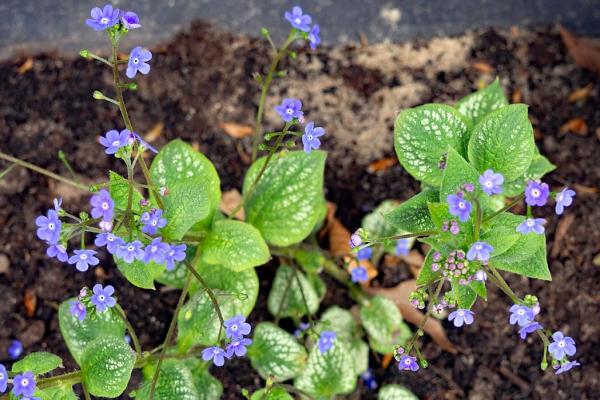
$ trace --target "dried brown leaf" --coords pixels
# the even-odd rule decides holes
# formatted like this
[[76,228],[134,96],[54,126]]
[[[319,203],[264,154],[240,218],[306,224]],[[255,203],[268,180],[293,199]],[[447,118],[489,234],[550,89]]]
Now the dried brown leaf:
[[25,313],[27,317],[31,318],[34,316],[37,305],[37,297],[34,289],[28,288],[26,290],[25,288],[24,299],[24,305]]
[[386,369],[390,364],[394,358],[393,354],[391,353],[384,355],[381,361],[381,367],[384,369]]
[[164,128],[164,123],[162,122],[158,122],[145,134],[144,138],[147,142],[151,143],[155,141],[162,135]]
[[489,64],[485,62],[476,62],[474,63],[473,64],[473,68],[482,73],[491,74],[494,72],[494,68]]
[[513,93],[511,99],[512,103],[521,103],[522,101],[522,93],[520,89],[518,87]]
[[562,26],[559,26],[561,36],[569,52],[577,64],[598,74],[600,74],[600,43],[599,41],[584,37],[578,37]]
[[21,75],[25,74],[28,71],[32,69],[33,65],[33,59],[32,57],[28,57],[23,64],[20,65],[18,69],[18,73]]
[[248,125],[240,124],[233,122],[225,122],[219,124],[219,127],[225,131],[228,135],[234,138],[239,139],[249,136],[253,133],[253,128]]
[[583,118],[573,118],[568,121],[564,124],[563,124],[559,130],[559,132],[563,133],[570,132],[576,134],[580,136],[587,136],[588,132],[588,126]]
[[575,90],[569,95],[568,100],[568,101],[573,103],[587,100],[592,91],[594,87],[593,83],[589,83],[589,84],[581,88],[579,88]]
[[336,257],[347,255],[351,252],[349,243],[351,235],[350,231],[346,228],[343,225],[338,219],[334,217],[331,221],[329,228],[329,237],[330,251],[333,256]]
[[576,183],[572,185],[575,189],[578,195],[593,195],[597,194],[599,190],[597,187],[593,187],[587,186],[580,184]]
[[[232,189],[227,191],[222,194],[222,199],[219,207],[222,212],[229,216],[232,213],[242,204],[242,196],[240,192],[236,189]],[[245,215],[243,207],[236,212],[235,218],[241,220],[245,220]]]
[[363,288],[369,287],[372,280],[378,275],[378,271],[374,265],[368,260],[361,260],[357,262],[356,258],[348,256],[344,257],[345,265],[347,265],[347,270],[350,275],[352,270],[360,266],[366,269],[368,276],[367,281],[360,283]]
[[378,172],[381,171],[385,171],[387,170],[398,163],[398,161],[396,157],[387,157],[389,158],[385,158],[377,160],[371,163],[367,168],[367,172],[372,173]]

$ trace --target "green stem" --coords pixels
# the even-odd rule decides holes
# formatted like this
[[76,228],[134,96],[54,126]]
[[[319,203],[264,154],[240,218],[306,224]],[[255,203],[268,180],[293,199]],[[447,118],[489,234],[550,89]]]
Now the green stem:
[[1,179],[6,175],[14,168],[18,165],[15,164],[10,164],[7,168],[0,173],[0,179]]
[[426,313],[422,319],[419,325],[417,330],[407,345],[405,349],[406,354],[408,354],[413,346],[414,346],[419,336],[419,334],[423,329],[428,319],[431,315],[434,308],[434,304],[437,300],[440,294],[442,288],[444,284],[445,280],[441,280],[435,290],[434,297],[429,300],[428,309]]
[[138,356],[138,357],[142,357],[142,351],[139,340],[132,325],[131,324],[128,319],[125,312],[119,304],[117,303],[115,308],[117,312],[126,325],[128,331],[134,345],[135,350]]
[[476,212],[476,220],[474,236],[476,242],[479,241],[480,237],[480,230],[482,222],[482,209],[478,200],[476,199],[475,198]]
[[384,237],[380,237],[368,240],[364,243],[371,244],[382,243],[389,240],[396,240],[409,238],[413,238],[429,236],[439,233],[435,230],[430,230],[428,231],[424,231],[413,233]]
[[508,205],[484,218],[482,223],[485,223],[489,221],[498,215],[503,213],[509,210],[519,203],[524,197],[524,194],[522,194],[512,200]]
[[106,59],[102,57],[92,53],[88,52],[88,58],[91,58],[96,60],[102,62],[111,67],[113,67],[113,63]]

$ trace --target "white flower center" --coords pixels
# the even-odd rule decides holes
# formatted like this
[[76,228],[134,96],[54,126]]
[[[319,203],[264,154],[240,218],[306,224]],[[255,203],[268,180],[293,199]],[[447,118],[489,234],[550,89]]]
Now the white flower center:
[[534,225],[534,221],[530,219],[528,221],[527,219],[526,225],[530,227],[533,227]]
[[407,366],[411,364],[411,360],[407,358],[404,362]]
[[236,331],[237,329],[237,324],[235,324],[230,327],[230,328],[232,331]]
[[539,189],[532,189],[531,194],[534,197],[539,197],[541,193],[540,193]]
[[21,386],[28,386],[29,384],[29,380],[25,378],[21,380]]
[[115,237],[111,235],[110,235],[108,236],[107,237],[107,241],[112,242],[115,240]]
[[157,246],[152,246],[151,248],[151,252],[156,252],[157,250]]
[[301,19],[299,18],[295,18],[295,20],[294,20],[296,24],[300,24],[301,23]]
[[492,182],[488,180],[489,181],[485,181],[484,185],[489,188],[490,188],[494,185],[493,184]]
[[524,315],[525,313],[526,312],[522,309],[520,309],[516,312],[520,315]]
[[103,17],[102,19],[101,17],[100,23],[105,24],[107,24],[109,21],[109,19],[105,17]]
[[81,254],[80,257],[81,260],[85,260],[87,259],[87,255],[85,254]]
[[139,59],[137,58],[133,58],[133,63],[137,65],[139,63]]
[[134,246],[131,245],[127,247],[127,250],[130,252],[134,250]]
[[309,134],[310,135],[307,135],[308,140],[311,141],[313,140],[313,135]]
[[466,206],[465,202],[461,201],[458,203],[458,207],[461,209],[464,209]]
[[482,246],[483,245],[479,244],[475,246],[476,251],[477,250],[481,250],[482,248]]
[[168,256],[172,256],[176,253],[172,250],[171,251],[170,250],[168,254],[170,255]]
[[109,206],[110,205],[106,202],[104,202],[101,207],[103,208],[101,209],[108,210]]
[[54,230],[55,228],[55,224],[53,223],[49,223],[48,225],[48,229],[50,230]]
[[564,196],[562,193],[558,195],[556,201],[557,202],[559,203],[563,201]]
[[112,144],[113,146],[117,146],[121,143],[117,140],[113,142]]
[[458,311],[458,315],[460,316],[464,316],[465,315],[464,311]]
[[290,115],[293,114],[293,109],[289,108],[287,108],[286,111],[286,113]]
[[564,340],[562,340],[557,343],[560,348],[561,346],[561,348],[565,346],[565,344]]
[[105,296],[103,295],[99,295],[98,297],[99,301],[104,302],[105,300]]

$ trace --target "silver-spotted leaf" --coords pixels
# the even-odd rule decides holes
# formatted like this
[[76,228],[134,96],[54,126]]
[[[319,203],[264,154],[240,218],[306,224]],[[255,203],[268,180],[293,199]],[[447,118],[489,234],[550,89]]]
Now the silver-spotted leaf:
[[384,216],[385,220],[391,225],[400,230],[412,233],[426,231],[436,229],[429,213],[428,206],[429,202],[439,202],[439,192],[431,190],[424,190],[406,201]]
[[410,335],[410,328],[402,322],[402,317],[395,303],[389,299],[378,295],[370,299],[368,303],[360,307],[360,317],[363,327],[367,331],[371,347],[377,352],[381,354],[387,354],[392,353],[395,345],[399,343],[403,343]]
[[[154,400],[169,400],[173,399],[182,400],[200,400],[200,396],[197,388],[194,383],[194,378],[192,373],[182,361],[176,360],[165,360],[162,365],[159,377],[155,389]],[[139,389],[136,394],[135,398],[139,400],[149,400],[151,389],[153,373],[145,377]],[[150,369],[154,373],[155,367]]]
[[408,389],[400,385],[396,384],[387,384],[383,386],[379,391],[377,399],[380,400],[419,400],[419,398],[415,395]]
[[493,83],[486,87],[468,95],[458,101],[455,106],[462,114],[466,116],[475,124],[488,114],[493,111],[508,105],[508,102],[497,78]]
[[278,267],[267,301],[267,306],[270,313],[275,316],[284,317],[291,317],[298,318],[308,314],[314,314],[318,310],[320,299],[313,285],[306,277],[302,271],[296,270],[287,265],[283,264]]
[[127,263],[114,255],[115,262],[119,270],[128,281],[135,286],[145,289],[155,289],[154,281],[162,275],[166,269],[165,264],[158,264],[152,261],[145,263],[139,260],[135,260],[131,263]]

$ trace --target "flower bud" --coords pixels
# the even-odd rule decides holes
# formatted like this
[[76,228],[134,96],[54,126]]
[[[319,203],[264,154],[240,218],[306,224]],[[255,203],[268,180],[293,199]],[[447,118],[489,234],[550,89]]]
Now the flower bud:
[[93,93],[93,98],[98,100],[102,100],[104,97],[103,93],[97,90],[96,89]]
[[90,54],[89,50],[87,49],[82,49],[79,53],[80,56],[84,58],[88,58]]

